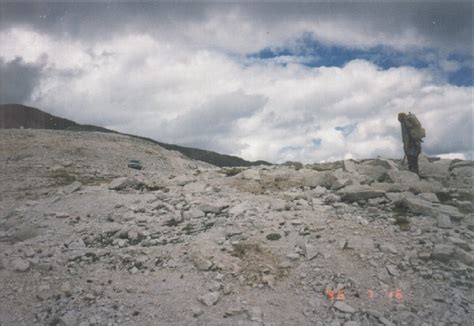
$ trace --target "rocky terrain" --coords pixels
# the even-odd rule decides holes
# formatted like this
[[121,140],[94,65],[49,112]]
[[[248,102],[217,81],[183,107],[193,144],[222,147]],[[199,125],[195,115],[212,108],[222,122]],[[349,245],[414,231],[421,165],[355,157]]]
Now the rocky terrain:
[[[241,168],[220,168],[187,158],[147,141],[111,133],[0,129],[0,325],[346,325],[469,325],[473,318],[474,305],[473,202],[473,161],[436,160],[420,157],[421,179],[397,161],[379,158],[361,161],[346,161],[308,165],[295,164]],[[145,169],[136,170],[126,167],[129,159],[141,160]]]

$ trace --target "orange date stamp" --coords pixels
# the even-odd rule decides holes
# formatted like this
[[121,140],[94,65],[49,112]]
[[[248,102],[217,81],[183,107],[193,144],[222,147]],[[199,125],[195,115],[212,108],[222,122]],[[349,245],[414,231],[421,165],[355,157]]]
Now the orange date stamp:
[[[326,289],[325,294],[327,298],[331,301],[335,300],[339,301],[343,301],[346,299],[346,295],[344,290],[333,291],[331,290]],[[400,301],[404,300],[403,299],[402,289],[397,288],[393,290],[389,290],[386,294],[385,297],[396,300]],[[367,292],[367,297],[370,299],[374,299],[381,298],[381,296],[372,289],[368,289]]]

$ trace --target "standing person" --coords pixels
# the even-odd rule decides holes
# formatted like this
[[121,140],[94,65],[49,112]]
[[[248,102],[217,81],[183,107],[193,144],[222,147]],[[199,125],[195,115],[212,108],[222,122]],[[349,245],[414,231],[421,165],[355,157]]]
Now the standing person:
[[401,113],[398,114],[398,119],[401,124],[402,137],[404,148],[405,155],[407,159],[408,165],[409,170],[415,173],[419,174],[418,163],[418,157],[421,152],[421,143],[424,141],[421,139],[425,137],[425,131],[421,124],[415,115],[409,112],[409,114]]

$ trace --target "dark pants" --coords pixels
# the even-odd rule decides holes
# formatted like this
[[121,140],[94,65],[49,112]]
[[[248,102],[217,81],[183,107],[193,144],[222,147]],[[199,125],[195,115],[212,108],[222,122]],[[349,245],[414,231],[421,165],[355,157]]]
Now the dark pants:
[[412,172],[419,174],[418,163],[418,155],[414,156],[410,155],[407,155],[407,161],[409,170]]

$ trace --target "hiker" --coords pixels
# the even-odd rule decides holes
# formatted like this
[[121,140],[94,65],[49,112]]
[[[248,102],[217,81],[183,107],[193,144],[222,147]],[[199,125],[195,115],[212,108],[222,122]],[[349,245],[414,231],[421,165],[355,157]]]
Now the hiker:
[[409,111],[408,115],[404,113],[398,113],[398,119],[401,123],[402,137],[404,148],[405,156],[407,160],[409,171],[419,174],[418,163],[418,157],[421,152],[421,143],[424,141],[421,139],[425,137],[425,131],[421,124],[415,115],[410,112]]

